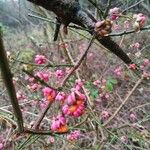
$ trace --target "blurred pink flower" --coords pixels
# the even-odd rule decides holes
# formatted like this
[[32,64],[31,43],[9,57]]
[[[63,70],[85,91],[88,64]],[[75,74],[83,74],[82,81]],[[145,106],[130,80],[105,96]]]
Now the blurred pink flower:
[[76,85],[75,83],[75,88],[78,92],[83,86],[83,82],[79,79],[75,81]]
[[93,83],[94,85],[99,86],[101,82],[99,81],[101,80],[95,80]]
[[129,142],[128,141],[128,137],[126,136],[121,136],[120,140],[125,143]]
[[54,131],[56,131],[60,128],[62,128],[60,127],[66,125],[66,118],[64,116],[60,115],[58,115],[58,116],[53,118],[51,126],[51,130]]
[[124,27],[126,31],[127,30],[131,27],[131,25],[130,21],[126,20],[124,23]]
[[135,19],[135,23],[138,23],[139,24],[139,28],[140,28],[144,27],[147,21],[147,18],[144,14],[140,13],[138,14],[134,14],[133,17]]
[[136,121],[137,117],[136,114],[132,113],[129,115],[131,121]]
[[71,93],[72,94],[68,95],[67,100],[67,104],[70,105],[71,105],[76,102],[75,92],[71,92]]
[[120,76],[124,73],[123,72],[122,66],[121,68],[120,66],[114,70],[114,74],[118,76]]
[[63,92],[59,92],[56,97],[55,99],[59,101],[64,101],[66,98],[66,94]]
[[48,139],[48,143],[51,142],[49,143],[54,143],[55,141],[54,137],[52,136],[51,135]]
[[40,109],[42,110],[46,108],[47,106],[47,101],[43,101],[39,103]]
[[38,64],[45,64],[47,61],[45,56],[43,55],[36,55],[35,58],[35,63]]
[[67,140],[72,141],[79,139],[81,135],[80,131],[76,131],[78,130],[72,132],[68,135],[67,136]]
[[40,79],[46,81],[44,82],[48,82],[50,77],[51,77],[51,73],[49,72],[44,71],[40,71],[36,73],[36,77],[37,75]]
[[120,31],[121,28],[120,25],[116,24],[114,24],[113,27],[115,31]]
[[4,147],[3,143],[0,143],[0,150],[5,150],[3,149]]
[[136,64],[130,64],[129,67],[130,69],[135,70],[137,68]]
[[132,48],[139,49],[141,45],[137,42],[135,43],[134,43],[130,45]]
[[115,7],[109,10],[109,14],[112,20],[114,20],[118,19],[120,13],[120,9],[117,7]]
[[43,94],[46,99],[50,101],[55,99],[56,95],[56,91],[48,87],[46,87],[42,89]]
[[22,100],[26,99],[26,97],[23,93],[22,91],[17,91],[16,95],[18,100]]
[[62,70],[56,70],[55,75],[57,79],[60,79],[64,77],[64,71]]
[[108,111],[102,111],[101,116],[102,120],[107,120],[110,116],[110,115]]
[[148,59],[144,59],[144,61],[143,65],[145,66],[150,65],[150,60]]
[[41,88],[41,85],[36,83],[32,83],[34,84],[28,85],[27,86],[30,90],[34,92],[35,91]]

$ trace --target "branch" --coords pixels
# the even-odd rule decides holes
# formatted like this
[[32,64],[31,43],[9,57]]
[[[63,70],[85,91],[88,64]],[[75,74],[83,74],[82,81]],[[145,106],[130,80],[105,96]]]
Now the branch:
[[107,121],[108,122],[105,122],[103,126],[105,127],[107,125],[111,122],[120,111],[122,108],[126,103],[129,99],[130,97],[136,89],[141,83],[143,81],[144,77],[142,76],[136,83],[132,89],[126,97],[122,103],[114,113]]
[[53,102],[53,100],[49,101],[46,107],[43,111],[44,112],[41,112],[39,116],[35,122],[32,128],[35,130],[39,128],[40,124],[48,111],[50,107]]
[[[49,1],[45,0],[27,0],[37,5],[41,6],[50,11],[54,12],[59,19],[61,20],[62,24],[67,27],[70,23],[73,23],[77,25],[88,29],[88,32],[92,35],[96,32],[94,31],[95,25],[95,21],[96,19],[93,20],[86,11],[83,10],[77,0],[53,0]],[[116,55],[121,59],[127,64],[129,64],[133,63],[132,61],[120,47],[113,41],[111,39],[108,35],[108,37],[101,37],[99,33],[95,33],[97,34],[97,38],[96,39],[106,48]]]
[[4,48],[2,36],[2,29],[0,25],[0,65],[2,72],[2,76],[6,86],[11,102],[15,116],[17,120],[18,128],[19,132],[23,132],[24,128],[23,126],[23,122],[22,113],[19,107],[18,101],[16,95],[16,93],[12,78],[12,74],[10,70],[9,65],[6,54]]
[[[134,33],[135,33],[135,30],[130,30],[128,31],[124,31],[117,33],[112,33],[108,35],[110,36],[120,36],[129,34]],[[140,29],[140,31],[149,30],[150,29],[150,25],[148,25]]]
[[66,76],[62,82],[61,85],[62,88],[64,86],[66,82],[70,77],[76,70],[77,68],[78,70],[78,68],[81,64],[83,60],[86,56],[88,52],[88,51],[92,44],[95,38],[95,34],[91,39],[87,47],[87,48],[83,53],[81,57],[77,63],[76,64]]

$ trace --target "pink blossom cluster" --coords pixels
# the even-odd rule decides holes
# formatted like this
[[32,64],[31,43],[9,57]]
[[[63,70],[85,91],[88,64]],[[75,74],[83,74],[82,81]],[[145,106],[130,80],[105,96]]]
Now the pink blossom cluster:
[[110,96],[109,93],[103,92],[105,93],[100,93],[99,95],[102,101],[104,101],[108,100]]
[[35,58],[35,63],[38,64],[45,64],[47,61],[46,57],[43,55],[36,55]]
[[37,83],[33,83],[33,84],[27,86],[31,91],[35,91],[41,88],[41,85]]
[[66,118],[64,116],[60,115],[58,115],[58,116],[53,118],[51,126],[51,130],[54,131],[58,131],[61,127],[66,125]]
[[45,109],[47,107],[48,103],[48,100],[47,102],[44,98],[44,100],[40,101],[39,105],[41,110]]
[[85,101],[86,99],[85,95],[76,90],[72,91],[70,95],[69,94],[66,100],[66,104],[63,106],[62,110],[65,115],[67,115],[77,117],[81,116],[83,114],[85,110]]
[[114,20],[118,19],[118,18],[120,14],[120,9],[117,7],[115,7],[109,10],[109,14],[112,20]]
[[144,59],[143,63],[140,67],[143,72],[143,76],[146,78],[150,78],[150,74],[149,70],[150,66],[150,60],[148,59]]
[[113,28],[116,32],[119,31],[120,31],[121,27],[120,25],[115,23],[114,25],[113,23]]
[[23,92],[19,90],[18,92],[17,90],[16,96],[18,100],[22,100],[26,99],[26,97]]
[[129,67],[131,70],[136,70],[137,69],[137,65],[133,63],[134,64],[130,64]]
[[79,139],[81,135],[80,131],[76,130],[72,132],[68,135],[67,136],[67,140],[72,141]]
[[123,73],[123,68],[119,66],[120,67],[118,67],[114,70],[114,74],[117,76],[121,76]]
[[47,71],[40,71],[35,74],[35,75],[40,78],[40,79],[46,81],[44,82],[48,82],[51,76],[51,73]]
[[140,47],[140,43],[136,42],[137,43],[134,43],[130,45],[132,48],[139,49]]
[[66,98],[66,94],[63,92],[59,92],[56,96],[55,100],[57,100],[63,102],[64,102]]
[[63,78],[65,74],[66,73],[62,70],[56,70],[55,73],[55,75],[58,80]]
[[126,31],[127,30],[130,29],[131,25],[131,22],[128,20],[127,19],[124,23],[124,27]]
[[43,94],[46,99],[50,101],[55,99],[56,95],[56,91],[54,89],[47,87],[46,87],[42,89]]
[[79,79],[75,81],[75,88],[77,91],[81,90],[81,89],[83,86],[83,82]]
[[26,77],[26,80],[30,83],[27,85],[28,89],[29,89],[33,92],[36,91],[41,88],[41,85],[37,83],[35,83],[35,79],[31,77]]
[[136,121],[137,119],[137,117],[135,113],[131,113],[129,116],[129,119],[132,121]]
[[134,14],[133,17],[135,20],[134,26],[138,28],[136,29],[139,29],[145,26],[146,22],[147,22],[147,18],[144,14],[140,13],[138,14]]
[[102,120],[106,120],[110,117],[110,113],[107,111],[105,110],[101,112],[101,118]]

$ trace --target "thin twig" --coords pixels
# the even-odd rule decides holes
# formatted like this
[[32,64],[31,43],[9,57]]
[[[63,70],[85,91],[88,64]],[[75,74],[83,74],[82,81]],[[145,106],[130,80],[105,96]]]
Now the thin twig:
[[122,103],[114,113],[103,125],[104,127],[110,123],[116,116],[120,111],[125,104],[129,99],[130,97],[136,89],[141,83],[143,81],[144,77],[142,76],[136,83],[132,89],[126,97]]
[[[108,35],[110,36],[120,36],[129,34],[133,33],[137,33],[136,32],[135,30],[131,30],[127,31],[124,31],[116,33],[112,33]],[[150,29],[150,25],[148,25],[140,29],[140,31],[149,30]]]
[[28,129],[29,128],[25,129],[24,133],[34,134],[41,135],[53,135],[53,136],[57,134],[59,135],[68,133],[71,131],[69,130],[65,132],[53,132],[50,130],[42,130]]
[[51,101],[49,101],[46,107],[43,111],[44,112],[41,112],[39,116],[35,122],[32,128],[35,129],[35,130],[39,128],[40,124],[48,111],[53,102],[53,100]]
[[53,64],[49,63],[46,65],[39,65],[34,63],[26,62],[25,62],[21,60],[13,59],[14,61],[19,62],[23,64],[25,64],[38,67],[42,67],[46,68],[51,67],[53,68],[58,67],[73,67],[73,65],[67,64]]
[[122,11],[122,13],[123,13],[129,10],[130,9],[131,9],[141,3],[145,1],[143,0],[140,1],[134,4]]
[[104,13],[104,17],[105,19],[108,15],[108,12],[110,8],[112,0],[108,0],[105,12]]
[[88,51],[92,44],[95,38],[95,35],[93,35],[88,45],[86,50],[84,52],[79,60],[76,64],[70,71],[63,80],[61,84],[61,88],[62,87],[66,84],[66,82],[76,70],[77,69],[78,69],[86,55],[87,55]]
[[28,71],[24,69],[22,71],[28,75],[34,78],[36,81],[41,83],[41,84],[54,90],[58,90],[52,87],[43,80],[42,80],[38,77],[33,75],[33,74]]

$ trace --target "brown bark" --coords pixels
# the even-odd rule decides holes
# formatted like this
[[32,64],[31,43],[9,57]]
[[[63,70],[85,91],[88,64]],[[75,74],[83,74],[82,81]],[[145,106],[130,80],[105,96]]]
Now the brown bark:
[[120,47],[113,41],[112,41],[110,37],[102,37],[97,33],[95,33],[94,29],[96,20],[95,18],[91,17],[91,15],[82,9],[78,1],[79,0],[27,0],[37,5],[41,6],[50,11],[54,12],[64,26],[68,27],[69,23],[73,23],[75,24],[89,29],[89,31],[92,35],[95,34],[97,34],[97,40],[105,47],[109,50],[116,55],[127,64],[131,64],[132,62],[132,61]]

